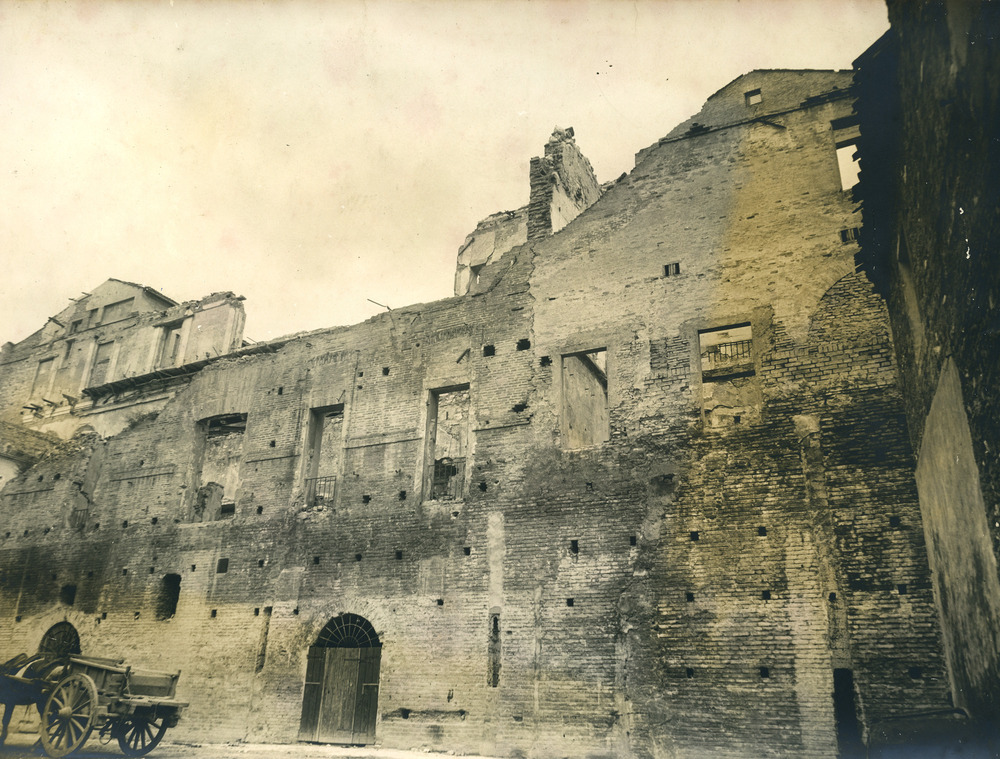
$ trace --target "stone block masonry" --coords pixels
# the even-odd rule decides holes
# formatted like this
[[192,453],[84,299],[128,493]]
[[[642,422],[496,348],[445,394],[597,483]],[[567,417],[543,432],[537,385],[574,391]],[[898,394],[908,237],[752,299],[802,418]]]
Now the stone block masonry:
[[[81,428],[64,448],[21,473],[3,490],[4,534],[0,533],[0,654],[34,650],[53,623],[69,621],[89,654],[122,656],[138,666],[182,669],[181,692],[192,705],[174,734],[180,739],[294,742],[305,734],[319,740],[516,757],[833,756],[892,711],[940,707],[949,697],[885,305],[852,265],[856,244],[841,237],[854,207],[840,187],[831,121],[851,113],[848,72],[752,72],[713,96],[698,123],[642,152],[636,168],[597,197],[581,185],[586,208],[548,235],[530,238],[485,263],[470,294],[384,313],[360,325],[310,332],[207,362],[175,376],[135,378],[126,395],[114,384],[88,390],[105,415],[146,397],[158,399],[149,413],[105,436]],[[65,503],[79,481],[88,495],[88,513],[71,520]],[[579,176],[584,160],[565,136],[550,143]]]

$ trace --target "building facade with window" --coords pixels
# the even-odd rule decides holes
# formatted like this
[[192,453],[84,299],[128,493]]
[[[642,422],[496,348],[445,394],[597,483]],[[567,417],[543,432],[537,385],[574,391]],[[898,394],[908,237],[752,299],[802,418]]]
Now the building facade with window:
[[[855,751],[876,726],[900,714],[943,706],[949,696],[885,303],[855,268],[854,205],[836,155],[852,122],[851,71],[754,71],[713,94],[701,112],[637,155],[634,170],[602,188],[568,130],[557,130],[531,169],[529,205],[491,218],[462,246],[454,298],[394,310],[360,323],[243,347],[221,320],[216,327],[229,352],[194,360],[185,351],[185,323],[171,310],[142,325],[147,362],[131,376],[110,363],[100,383],[82,383],[83,406],[22,408],[35,391],[27,376],[70,335],[60,326],[4,351],[0,371],[24,378],[4,386],[4,418],[64,439],[3,488],[0,570],[0,655],[34,650],[55,625],[71,625],[84,652],[155,668],[182,668],[180,694],[192,704],[173,735],[190,739],[352,743],[509,756],[828,756]],[[506,251],[477,245],[477,233],[505,241]],[[87,504],[73,520],[70,501]]]

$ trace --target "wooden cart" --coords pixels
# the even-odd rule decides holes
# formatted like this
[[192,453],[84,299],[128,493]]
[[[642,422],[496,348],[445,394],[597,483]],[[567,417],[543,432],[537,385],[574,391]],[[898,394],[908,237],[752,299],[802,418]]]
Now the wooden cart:
[[49,757],[62,757],[80,748],[96,729],[103,743],[116,739],[126,756],[142,756],[148,753],[159,743],[167,729],[176,725],[182,709],[188,705],[175,699],[176,687],[180,673],[167,673],[132,669],[120,660],[71,655],[58,682],[38,683],[48,693],[40,710],[41,716],[40,735],[43,748]]

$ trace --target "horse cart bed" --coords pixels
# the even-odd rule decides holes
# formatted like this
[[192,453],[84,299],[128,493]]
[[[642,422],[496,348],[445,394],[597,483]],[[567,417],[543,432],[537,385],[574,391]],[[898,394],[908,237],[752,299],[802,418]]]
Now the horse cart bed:
[[0,678],[0,691],[28,699],[6,703],[36,703],[41,716],[40,733],[42,746],[50,757],[63,757],[81,747],[96,729],[103,743],[115,739],[126,756],[144,756],[159,743],[167,729],[176,725],[186,703],[175,699],[178,673],[133,669],[122,660],[73,655],[56,660],[39,657],[19,657],[6,664]]

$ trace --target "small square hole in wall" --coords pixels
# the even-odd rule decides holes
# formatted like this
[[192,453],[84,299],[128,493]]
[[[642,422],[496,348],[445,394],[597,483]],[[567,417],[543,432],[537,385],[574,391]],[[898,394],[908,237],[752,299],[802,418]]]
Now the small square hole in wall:
[[758,536],[767,536],[767,527],[765,526],[760,526],[757,528],[758,534]]
[[125,576],[128,574],[128,570],[127,568],[123,568],[122,571],[122,575]]
[[258,559],[257,565],[262,568],[265,564],[265,560],[263,559]]
[[260,612],[260,608],[259,607],[255,607],[253,611],[254,616],[259,616]]
[[531,345],[530,340],[526,338],[521,338],[523,339],[519,339],[516,345],[516,351],[524,351],[530,349]]
[[691,531],[689,536],[691,541],[698,541],[700,537],[698,531]]
[[748,107],[762,103],[762,96],[760,88],[745,92],[745,105]]
[[217,609],[212,609],[210,613],[210,617],[212,618],[216,618],[217,616]]
[[121,525],[123,529],[127,528],[129,523],[128,524],[128,520],[123,520],[122,525]]
[[405,490],[400,490],[398,496],[398,500],[403,501],[405,501],[407,497],[407,491]]
[[759,672],[761,679],[765,679],[770,677],[770,672],[768,667],[760,667]]
[[395,559],[400,561],[403,557],[403,553],[401,550],[397,550],[396,552],[395,550]]
[[269,442],[269,447],[271,448],[275,448],[276,446],[276,440],[272,440],[270,441]]
[[899,595],[906,595],[908,591],[907,584],[898,584],[897,587],[897,591]]
[[18,616],[15,616],[15,622],[20,623],[22,618],[20,615],[16,615]]
[[552,365],[552,361],[550,356],[542,356],[539,363],[541,367],[547,367]]
[[690,603],[690,602],[694,602],[695,598],[695,596],[693,592],[686,592],[686,601]]
[[463,551],[464,555],[469,556],[471,555],[471,547],[466,545],[463,549]]
[[297,607],[293,609],[293,615],[297,616],[298,614],[299,616],[300,611],[298,607]]
[[679,262],[675,262],[664,265],[663,270],[663,277],[672,277],[679,276],[680,272],[680,266]]
[[107,612],[102,612],[101,617],[102,620],[106,620],[107,618]]
[[277,390],[277,395],[281,396],[282,394],[283,396],[283,386],[279,386]]
[[922,679],[922,669],[919,667],[910,667],[908,670],[908,674],[911,679]]
[[893,528],[899,527],[901,524],[901,520],[899,516],[889,516],[889,526]]
[[486,492],[487,490],[487,484],[485,480],[480,482],[478,486],[478,487],[481,492]]
[[359,553],[357,553],[354,558],[356,562],[358,562],[362,561],[363,556]]
[[495,356],[495,345],[484,345],[482,349],[482,356],[487,357]]
[[570,552],[573,554],[579,554],[579,544],[578,540],[570,540]]
[[693,668],[686,668],[685,674],[688,679],[693,679],[694,677],[694,672]]
[[158,524],[158,517],[154,517],[151,519],[151,523],[154,525]]
[[369,504],[371,501],[371,496],[367,494],[363,495],[362,496],[362,500],[363,504]]
[[228,573],[229,558],[220,558],[217,563],[217,573]]
[[444,604],[444,599],[439,598],[439,599],[436,600],[436,605],[439,606],[443,606]]
[[837,596],[836,592],[830,592],[828,598],[829,603],[836,603],[837,599]]
[[390,373],[390,367],[383,367],[382,370],[382,375],[387,377]]
[[762,601],[763,600],[770,600],[771,598],[771,594],[770,590],[763,590],[761,594]]
[[192,563],[190,572],[195,572],[196,570],[196,565]]
[[566,606],[568,607],[572,607],[576,604],[574,598],[567,598],[566,601]]
[[315,556],[314,555],[312,564],[316,565],[320,564],[320,556]]
[[261,515],[263,512],[263,506],[258,506],[256,509],[256,513],[257,515]]
[[235,503],[231,503],[227,504],[222,504],[220,508],[220,517],[230,517],[235,516]]
[[637,546],[637,536],[635,535],[630,535],[629,538],[629,542],[630,546]]
[[135,612],[134,613],[134,620],[138,620],[140,617],[140,613],[141,612],[137,611]]
[[152,565],[149,569],[149,574],[154,574],[155,572],[155,567],[152,567]]

